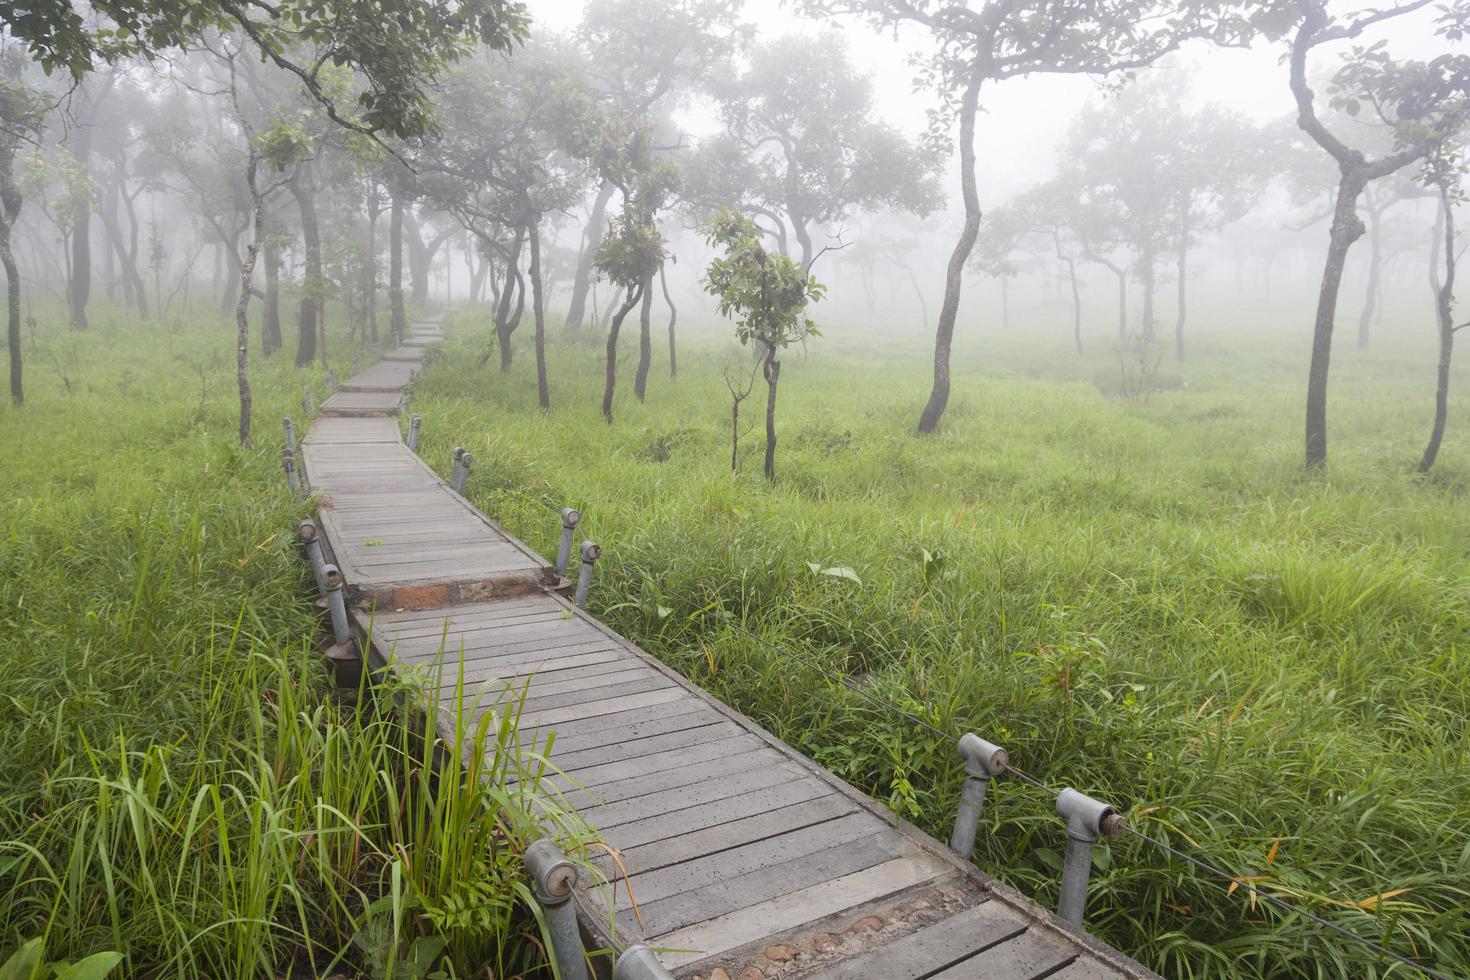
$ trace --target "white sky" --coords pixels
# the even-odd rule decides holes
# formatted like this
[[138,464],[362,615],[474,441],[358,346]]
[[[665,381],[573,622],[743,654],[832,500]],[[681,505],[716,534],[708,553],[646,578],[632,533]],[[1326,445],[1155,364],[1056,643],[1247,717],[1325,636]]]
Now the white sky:
[[[986,111],[977,131],[982,203],[993,204],[1049,176],[1054,150],[1079,107],[1100,95],[1096,84],[1084,77],[1037,77],[1011,80],[991,90],[982,98]],[[1196,46],[1176,56],[1173,64],[1191,68],[1193,96],[1200,102],[1222,102],[1260,122],[1292,112],[1285,67],[1280,61],[1281,45],[1244,51]],[[889,122],[912,135],[923,129],[933,97],[927,92],[914,92],[907,56],[926,40],[914,29],[895,37],[877,33],[861,23],[841,24],[853,60],[873,73],[879,113]],[[778,0],[748,0],[743,7],[746,20],[758,25],[762,38],[794,32],[821,32],[827,25],[798,18]],[[1436,47],[1426,16],[1395,22],[1380,36],[1389,38],[1391,50],[1402,55],[1422,55]],[[527,0],[535,25],[560,31],[572,28],[580,18],[585,0]],[[682,119],[688,129],[697,136],[711,127],[696,108]],[[1336,52],[1318,54],[1318,69],[1330,68]]]

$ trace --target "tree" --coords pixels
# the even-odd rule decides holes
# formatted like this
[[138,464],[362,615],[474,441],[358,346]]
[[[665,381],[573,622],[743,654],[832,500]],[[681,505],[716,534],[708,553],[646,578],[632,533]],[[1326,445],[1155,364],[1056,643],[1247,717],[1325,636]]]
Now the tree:
[[[1338,297],[1349,249],[1366,231],[1356,207],[1367,185],[1424,158],[1432,147],[1457,128],[1464,114],[1467,86],[1470,82],[1470,58],[1445,55],[1428,62],[1393,60],[1382,41],[1356,48],[1334,76],[1330,92],[1333,106],[1354,117],[1366,107],[1395,134],[1393,150],[1371,159],[1328,127],[1318,113],[1316,96],[1307,79],[1307,57],[1319,48],[1360,37],[1368,27],[1428,6],[1430,0],[1411,0],[1393,7],[1363,12],[1344,19],[1329,14],[1325,0],[1301,0],[1265,9],[1258,16],[1267,35],[1289,36],[1289,84],[1296,105],[1298,126],[1336,163],[1339,174],[1328,246],[1315,314],[1305,413],[1305,465],[1310,471],[1326,465],[1328,444],[1327,405],[1331,351]],[[1436,34],[1453,39],[1462,36],[1470,10],[1463,3],[1447,5],[1436,21]]]
[[1233,15],[1222,14],[1213,0],[1100,0],[1082,4],[1067,0],[987,0],[977,9],[944,0],[799,0],[798,8],[814,14],[857,13],[880,29],[913,23],[929,31],[934,45],[923,60],[921,80],[936,87],[944,102],[931,122],[931,136],[941,137],[951,120],[958,118],[961,185],[965,221],[947,267],[944,298],[936,328],[933,387],[918,424],[920,434],[934,431],[942,418],[950,393],[950,350],[959,307],[964,268],[979,231],[981,218],[976,172],[975,128],[982,87],[1015,77],[1051,73],[1104,76],[1152,64],[1194,37],[1230,41],[1242,26]]
[[775,480],[775,454],[777,443],[775,420],[780,369],[779,352],[791,344],[819,334],[816,324],[806,313],[808,305],[821,299],[825,289],[812,278],[808,269],[797,265],[787,254],[768,253],[761,244],[762,233],[755,222],[738,211],[722,210],[703,229],[708,244],[724,252],[709,262],[703,284],[707,292],[717,297],[719,314],[735,319],[737,337],[742,344],[757,343],[763,355],[762,373],[767,385],[764,473],[768,480]]
[[937,160],[889,126],[875,120],[870,78],[854,68],[840,34],[821,36],[791,35],[759,46],[753,52],[747,70],[712,87],[720,100],[725,133],[702,146],[700,154],[709,158],[691,166],[710,186],[686,184],[685,193],[707,215],[729,205],[783,227],[776,237],[786,251],[786,226],[798,243],[800,265],[807,268],[816,253],[810,227],[840,221],[853,207],[872,211],[883,207],[926,216],[942,203],[936,175]]
[[19,268],[12,246],[12,233],[19,218],[23,200],[21,185],[14,166],[17,150],[39,133],[42,122],[42,104],[38,93],[22,79],[22,60],[10,51],[0,52],[0,264],[5,272],[7,283],[7,334],[10,393],[13,404],[20,405],[24,402],[23,386],[21,328],[21,282]]
[[[613,114],[644,121],[662,118],[689,98],[742,43],[748,31],[738,20],[743,0],[595,0],[588,5],[577,35],[593,67],[596,87],[604,92]],[[606,210],[617,188],[611,181],[598,181],[576,270],[565,325],[570,332],[581,328],[602,237],[607,228]]]
[[[171,48],[187,47],[208,33],[236,31],[266,59],[295,78],[336,124],[361,132],[411,140],[432,130],[432,89],[445,62],[458,60],[480,44],[508,53],[525,35],[529,21],[520,0],[358,0],[348,7],[330,0],[277,0],[268,4],[238,0],[91,0],[84,6],[69,0],[39,0],[24,5],[0,7],[0,22],[49,73],[63,69],[79,80],[98,63],[131,57],[154,58]],[[331,72],[346,68],[365,82],[352,96],[333,92],[327,82]]]
[[1445,140],[1428,154],[1424,171],[1424,184],[1433,190],[1437,198],[1438,210],[1432,234],[1429,281],[1434,299],[1438,346],[1434,416],[1430,436],[1418,466],[1419,473],[1428,473],[1436,461],[1447,424],[1449,391],[1454,343],[1457,333],[1468,324],[1455,325],[1453,321],[1453,299],[1458,257],[1456,250],[1455,207],[1464,200],[1461,186],[1464,164],[1460,157],[1460,147]]

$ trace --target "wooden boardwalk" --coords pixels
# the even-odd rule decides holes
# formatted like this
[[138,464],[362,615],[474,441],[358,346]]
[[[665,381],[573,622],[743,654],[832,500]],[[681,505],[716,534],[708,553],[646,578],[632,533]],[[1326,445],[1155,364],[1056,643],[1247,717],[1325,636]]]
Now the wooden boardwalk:
[[[566,600],[547,562],[456,493],[403,444],[393,413],[426,347],[439,339],[438,326],[421,323],[407,343],[329,397],[301,449],[306,478],[319,499],[324,543],[346,579],[356,629],[378,665],[444,667],[441,709],[446,719],[494,710],[508,689],[527,694],[519,721],[523,744],[550,745],[556,786],[619,855],[627,879],[608,857],[598,859],[612,886],[586,881],[579,885],[589,948],[647,942],[677,976],[712,980],[942,978],[1101,980],[1154,975],[990,878],[739,714],[720,703]],[[457,705],[454,681],[463,668],[465,705]]]

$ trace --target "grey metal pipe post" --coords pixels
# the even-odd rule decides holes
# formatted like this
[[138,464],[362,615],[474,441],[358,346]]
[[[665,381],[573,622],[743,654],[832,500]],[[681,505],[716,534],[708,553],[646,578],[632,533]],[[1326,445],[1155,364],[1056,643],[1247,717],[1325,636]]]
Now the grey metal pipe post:
[[460,459],[460,464],[458,472],[453,488],[456,492],[463,496],[466,490],[468,477],[472,467],[473,459],[472,454],[468,452],[464,452]]
[[335,564],[326,564],[323,571],[329,610],[333,631],[334,643],[339,646],[346,646],[351,638],[343,592],[343,577]]
[[330,392],[335,392],[338,387],[338,383],[336,375],[333,369],[328,368],[325,375],[326,386]]
[[551,839],[543,838],[530,845],[523,854],[524,867],[534,886],[535,897],[545,912],[556,963],[563,980],[588,980],[586,957],[571,897],[577,878],[577,870]]
[[1068,786],[1059,793],[1056,803],[1057,813],[1067,820],[1067,840],[1058,914],[1078,928],[1082,927],[1086,904],[1093,846],[1101,836],[1117,838],[1126,831],[1126,819],[1111,807]]
[[295,452],[292,448],[288,447],[282,450],[282,463],[287,479],[289,488],[294,495],[300,487],[300,480],[295,463]]
[[565,575],[570,558],[573,539],[573,532],[580,522],[581,516],[578,510],[570,507],[566,507],[561,510],[562,531],[554,569],[556,575],[559,579]]
[[673,980],[673,975],[657,958],[651,948],[642,944],[636,944],[627,948],[618,958],[613,969],[613,980]]
[[463,447],[455,447],[452,453],[452,462],[450,478],[450,483],[452,487],[457,487],[460,469],[462,464],[462,459],[465,454]]
[[303,405],[304,413],[308,418],[316,413],[316,407],[313,392],[309,384],[304,389]]
[[585,609],[586,601],[592,578],[594,565],[600,557],[601,550],[600,546],[589,540],[584,540],[580,547],[581,565],[575,593],[575,602],[578,608]]
[[972,733],[967,733],[959,741],[958,750],[965,763],[966,775],[950,844],[951,850],[967,859],[971,857],[975,843],[981,814],[990,779],[1003,771],[1008,761],[1008,754],[1005,749],[991,743]]
[[361,356],[358,354],[354,354],[353,363],[354,374],[360,374],[362,371],[362,365]]
[[325,599],[327,592],[327,586],[325,570],[327,566],[318,536],[318,528],[315,522],[309,519],[300,521],[297,530],[298,537],[304,544],[317,586],[320,595]]
[[286,447],[294,450],[297,445],[293,419],[289,415],[283,417],[283,427]]
[[416,414],[412,416],[407,441],[407,445],[410,450],[416,452],[417,445],[419,438],[422,425],[422,420],[420,416]]

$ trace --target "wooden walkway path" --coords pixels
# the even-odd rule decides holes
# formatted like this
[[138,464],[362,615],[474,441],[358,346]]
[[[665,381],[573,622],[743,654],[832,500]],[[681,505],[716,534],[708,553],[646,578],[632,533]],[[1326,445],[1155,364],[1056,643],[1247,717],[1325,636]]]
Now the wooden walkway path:
[[887,810],[694,686],[563,598],[548,562],[475,509],[405,446],[393,416],[426,348],[441,337],[436,323],[418,324],[408,342],[345,384],[327,401],[301,449],[306,479],[319,498],[324,544],[346,579],[354,624],[376,664],[445,665],[441,709],[453,718],[456,676],[462,663],[467,717],[493,709],[506,689],[527,690],[520,722],[523,743],[543,746],[553,732],[554,783],[621,858],[628,884],[608,858],[598,860],[615,887],[583,881],[581,903],[590,948],[646,942],[677,976],[717,980],[883,980],[887,978],[1111,980],[1154,975],[996,882]]

